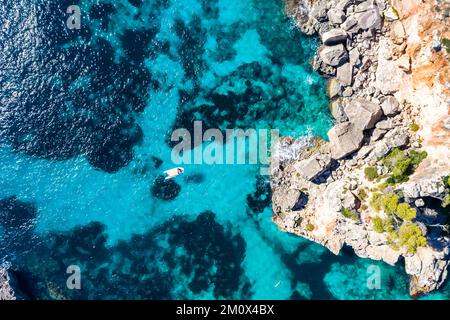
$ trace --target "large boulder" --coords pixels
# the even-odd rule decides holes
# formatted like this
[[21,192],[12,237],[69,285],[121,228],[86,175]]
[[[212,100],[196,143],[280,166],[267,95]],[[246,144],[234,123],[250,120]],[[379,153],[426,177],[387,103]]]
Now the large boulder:
[[333,24],[341,25],[345,20],[346,18],[345,12],[341,10],[337,9],[330,9],[327,14],[328,16],[329,21]]
[[343,158],[358,150],[361,146],[364,138],[363,131],[350,122],[346,122],[335,125],[328,133],[329,138],[330,140],[331,158],[338,160]]
[[401,111],[400,109],[400,105],[396,98],[393,96],[388,96],[382,101],[381,106],[383,113],[387,116],[393,116],[397,114]]
[[348,120],[348,118],[344,111],[344,108],[342,100],[343,99],[337,99],[333,100],[329,105],[331,114],[336,121],[336,122],[340,123],[341,122],[347,122]]
[[362,12],[355,15],[359,27],[364,30],[377,30],[381,29],[381,19],[380,12],[376,9],[371,9],[368,11]]
[[364,99],[353,99],[350,104],[347,105],[344,110],[349,119],[349,121],[355,125],[358,129],[363,130],[370,129],[374,128],[376,124],[382,117],[383,113],[379,105]]
[[339,66],[348,61],[348,53],[346,49],[343,44],[339,44],[335,46],[322,46],[319,50],[319,55],[322,61],[326,64],[330,66],[336,67]]
[[320,153],[320,152],[316,154],[295,164],[296,169],[304,179],[312,181],[317,178],[327,170],[331,165],[332,161],[331,156],[327,153]]
[[348,62],[338,67],[336,71],[336,77],[342,85],[346,86],[350,86],[352,84],[353,78],[353,65]]
[[337,44],[344,43],[345,43],[347,39],[347,32],[341,29],[337,28],[336,29],[332,29],[322,34],[321,38],[323,43],[328,46],[333,46]]

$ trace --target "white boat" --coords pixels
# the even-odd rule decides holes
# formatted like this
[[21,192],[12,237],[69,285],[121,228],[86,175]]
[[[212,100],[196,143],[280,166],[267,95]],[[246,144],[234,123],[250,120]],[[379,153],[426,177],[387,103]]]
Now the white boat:
[[181,167],[176,167],[178,168],[174,168],[164,171],[165,176],[166,174],[165,180],[171,179],[176,177],[181,174],[183,174],[185,170]]

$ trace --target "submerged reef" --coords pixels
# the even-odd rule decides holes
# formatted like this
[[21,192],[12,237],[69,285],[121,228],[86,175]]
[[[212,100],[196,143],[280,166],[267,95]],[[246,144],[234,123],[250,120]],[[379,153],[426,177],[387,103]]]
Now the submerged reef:
[[[96,222],[61,233],[54,232],[47,235],[24,260],[15,264],[16,274],[22,285],[28,288],[30,298],[39,299],[180,299],[194,298],[200,294],[208,293],[213,299],[234,298],[244,299],[250,297],[250,284],[246,278],[241,265],[245,255],[245,242],[240,235],[232,233],[229,226],[224,226],[217,222],[215,214],[211,212],[204,212],[192,221],[183,216],[175,216],[171,221],[161,225],[141,235],[135,235],[127,241],[121,241],[111,247],[106,246],[107,237],[104,226]],[[71,265],[79,266],[81,270],[81,290],[69,290],[66,285],[66,270]]]
[[[274,156],[279,158],[281,166],[272,166],[273,220],[282,230],[299,235],[323,245],[337,255],[344,246],[350,246],[359,257],[380,260],[392,265],[403,259],[406,272],[410,277],[409,294],[416,297],[440,288],[446,279],[450,256],[449,212],[447,208],[450,191],[449,179],[450,173],[449,81],[450,77],[449,52],[443,48],[449,33],[449,5],[432,1],[341,0],[325,1],[298,0],[288,1],[287,9],[304,33],[320,35],[322,43],[312,63],[313,67],[328,80],[328,94],[331,100],[330,109],[336,123],[328,133],[329,141],[311,140],[307,148],[296,154],[291,152],[292,139],[283,138]],[[333,275],[325,280],[329,282],[339,279],[338,266],[333,266]],[[283,154],[294,154],[286,158]]]

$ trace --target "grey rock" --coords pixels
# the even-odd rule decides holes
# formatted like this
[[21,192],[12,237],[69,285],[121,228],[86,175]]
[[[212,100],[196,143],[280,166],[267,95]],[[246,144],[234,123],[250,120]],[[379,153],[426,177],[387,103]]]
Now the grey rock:
[[16,295],[13,288],[11,284],[11,280],[10,276],[8,272],[5,268],[1,267],[0,268],[0,300],[17,300]]
[[397,114],[401,111],[400,109],[400,105],[396,98],[393,96],[389,95],[382,101],[381,106],[382,109],[384,114],[387,116],[393,116]]
[[363,99],[355,99],[343,109],[350,120],[349,121],[355,125],[358,129],[363,130],[374,128],[376,123],[379,121],[382,116],[382,111],[379,105],[367,100]]
[[345,22],[341,24],[341,28],[351,33],[355,33],[359,31],[358,20],[353,16],[349,16],[345,21]]
[[359,66],[361,63],[359,50],[355,47],[349,51],[349,56],[350,64],[353,66]]
[[335,8],[339,10],[345,11],[355,2],[352,0],[342,0],[338,2],[337,3],[335,7]]
[[355,16],[358,23],[358,25],[361,29],[366,30],[370,29],[377,30],[381,29],[381,17],[379,12],[378,9],[373,9],[368,11],[356,14]]
[[330,103],[330,111],[333,117],[336,121],[338,123],[344,122],[348,121],[348,118],[344,111],[344,108],[341,99],[336,99]]
[[366,1],[359,4],[355,7],[354,12],[357,13],[365,12],[369,10],[378,9],[374,4],[373,1],[369,1],[371,0],[367,1]]
[[328,31],[322,34],[321,38],[323,43],[328,46],[333,46],[337,44],[344,43],[346,42],[347,38],[347,32],[342,29],[336,28]]
[[336,125],[328,132],[329,140],[330,138],[331,157],[337,160],[341,159],[351,154],[356,151],[361,147],[364,137],[363,132],[350,122],[345,122]]
[[348,61],[348,55],[347,51],[344,46],[345,45],[340,44],[339,45],[333,46],[322,46],[319,50],[319,55],[323,62],[328,65],[331,66],[336,67]]
[[328,17],[327,16],[327,10],[323,3],[319,3],[318,5],[314,7],[312,11],[310,12],[310,16],[320,22],[326,22]]
[[348,62],[337,68],[336,73],[336,77],[342,85],[346,86],[350,86],[352,84],[353,78],[353,68],[352,63]]
[[329,95],[330,99],[333,99],[337,97],[341,94],[342,89],[342,85],[338,82],[340,81],[335,81],[337,80],[333,78],[328,81],[327,89],[328,97]]
[[354,92],[352,88],[350,87],[346,87],[342,93],[342,96],[345,97],[350,97],[352,96]]
[[380,121],[376,124],[376,128],[379,129],[387,131],[394,128],[395,126],[394,121],[391,119],[388,119]]
[[407,131],[401,128],[395,128],[386,134],[385,140],[386,144],[390,149],[403,147],[407,145],[409,142],[409,136]]
[[383,129],[375,128],[371,136],[371,140],[372,142],[377,141],[384,137],[387,132],[387,131]]
[[318,153],[314,155],[295,164],[295,168],[301,175],[304,179],[312,181],[322,175],[326,170],[330,168],[332,161],[331,156],[326,153]]
[[336,73],[336,68],[329,65],[325,63],[319,55],[320,54],[316,54],[314,57],[312,64],[313,69],[320,74],[323,75],[327,77],[334,77]]
[[327,14],[328,16],[329,21],[333,24],[339,25],[343,23],[345,21],[346,17],[345,12],[341,10],[337,9],[330,9]]
[[424,200],[420,198],[418,199],[414,202],[416,207],[423,207],[425,204]]

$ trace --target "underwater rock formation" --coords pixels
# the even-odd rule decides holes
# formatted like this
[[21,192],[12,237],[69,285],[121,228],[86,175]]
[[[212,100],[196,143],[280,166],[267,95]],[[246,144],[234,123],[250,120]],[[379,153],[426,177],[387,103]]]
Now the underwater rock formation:
[[[169,221],[141,235],[134,235],[128,240],[123,240],[111,247],[106,244],[107,238],[104,225],[95,222],[75,228],[67,232],[54,232],[46,235],[32,253],[26,256],[22,264],[16,264],[21,282],[27,286],[34,299],[128,299],[180,299],[193,298],[198,294],[209,294],[216,299],[233,298],[245,299],[250,296],[250,284],[241,265],[245,255],[245,242],[239,234],[233,234],[229,226],[225,226],[217,222],[214,212],[203,212],[192,221],[183,216],[176,216]],[[81,290],[69,290],[66,285],[67,276],[66,271],[69,265],[79,266],[81,271]],[[38,263],[44,259],[46,264]]]

